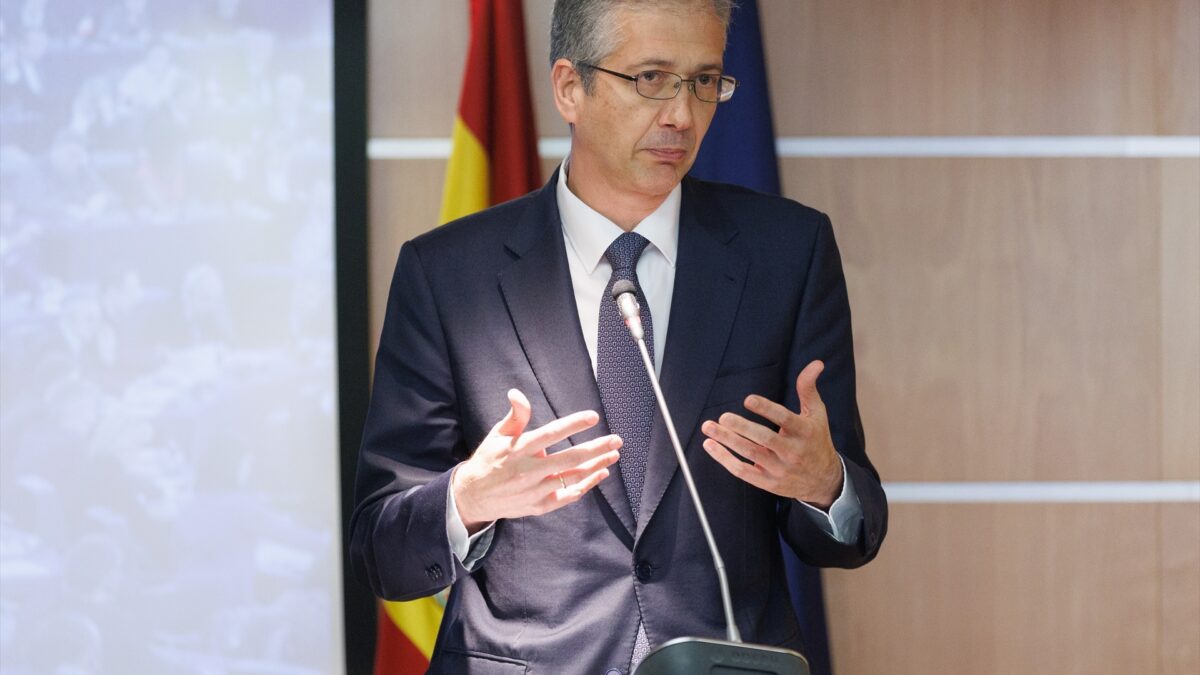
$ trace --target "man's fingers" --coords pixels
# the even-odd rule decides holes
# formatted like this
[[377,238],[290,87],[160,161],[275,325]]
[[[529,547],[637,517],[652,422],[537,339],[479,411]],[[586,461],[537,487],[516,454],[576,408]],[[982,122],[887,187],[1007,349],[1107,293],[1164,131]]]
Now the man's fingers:
[[727,448],[710,438],[703,441],[703,447],[708,454],[734,476],[764,490],[769,490],[766,484],[765,475],[761,467],[751,464],[744,463],[731,454]]
[[751,395],[745,399],[744,406],[752,412],[766,419],[782,429],[791,425],[796,414],[785,406],[758,395]]
[[620,452],[612,450],[582,462],[574,466],[552,474],[563,482],[570,484],[577,482],[601,468],[606,468],[616,463],[620,457]]
[[573,484],[568,483],[565,495],[560,495],[566,497],[572,501],[576,500],[589,491],[610,475],[610,470],[606,467],[598,469],[587,475],[581,480]]
[[772,471],[776,469],[779,461],[772,451],[733,432],[729,429],[708,420],[702,426],[702,432],[710,438],[750,461]]
[[513,388],[506,393],[510,404],[510,410],[495,428],[495,432],[505,436],[516,437],[523,432],[531,417],[531,406],[528,400],[520,390]]
[[555,420],[524,434],[521,440],[522,449],[529,452],[537,452],[591,427],[598,423],[599,415],[594,411],[587,410],[577,412]]
[[616,450],[620,448],[622,444],[620,437],[613,435],[608,435],[550,455],[543,460],[539,460],[543,469],[549,474],[558,474],[586,464],[599,457],[605,457],[607,452],[617,456]]
[[545,514],[579,500],[585,494],[610,475],[609,468],[600,468],[575,483],[566,482],[566,486],[561,486],[547,494],[538,504],[537,514]]
[[824,405],[816,386],[817,380],[823,371],[825,365],[819,360],[813,360],[798,374],[796,385],[798,396],[800,401],[802,414],[810,414],[814,409],[823,410]]
[[734,413],[725,412],[718,419],[719,424],[732,432],[764,447],[771,447],[777,435],[775,431],[761,424],[754,422]]

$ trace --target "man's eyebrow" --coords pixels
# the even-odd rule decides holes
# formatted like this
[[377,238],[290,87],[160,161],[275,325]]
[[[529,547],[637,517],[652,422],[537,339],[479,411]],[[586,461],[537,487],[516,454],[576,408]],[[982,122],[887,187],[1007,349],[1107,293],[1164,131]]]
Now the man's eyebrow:
[[[642,68],[648,66],[665,69],[677,68],[676,62],[668,59],[651,57],[643,60],[633,65],[632,68]],[[707,63],[699,66],[693,72],[701,72],[713,70],[719,71],[723,70],[723,64],[719,63]]]
[[646,66],[651,66],[663,68],[669,68],[674,67],[674,62],[670,60],[661,58],[647,58],[633,65],[634,68],[638,68]]

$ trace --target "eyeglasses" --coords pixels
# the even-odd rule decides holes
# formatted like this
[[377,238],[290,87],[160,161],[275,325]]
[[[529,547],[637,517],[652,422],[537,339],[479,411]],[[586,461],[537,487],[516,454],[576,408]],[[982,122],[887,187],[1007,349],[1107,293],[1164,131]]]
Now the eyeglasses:
[[670,100],[677,96],[683,84],[687,83],[693,94],[701,101],[713,103],[721,103],[730,100],[737,86],[736,78],[710,73],[702,73],[689,80],[675,73],[659,70],[646,70],[633,75],[629,75],[586,63],[578,63],[577,65],[612,75],[635,83],[636,92],[643,97],[656,100]]

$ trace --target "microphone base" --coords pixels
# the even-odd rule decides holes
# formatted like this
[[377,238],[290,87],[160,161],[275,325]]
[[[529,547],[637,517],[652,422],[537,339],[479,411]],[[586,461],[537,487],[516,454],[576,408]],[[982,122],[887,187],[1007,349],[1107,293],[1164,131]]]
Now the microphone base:
[[652,650],[635,670],[634,675],[808,675],[810,671],[807,660],[800,654],[792,650],[709,638],[684,637],[671,640]]

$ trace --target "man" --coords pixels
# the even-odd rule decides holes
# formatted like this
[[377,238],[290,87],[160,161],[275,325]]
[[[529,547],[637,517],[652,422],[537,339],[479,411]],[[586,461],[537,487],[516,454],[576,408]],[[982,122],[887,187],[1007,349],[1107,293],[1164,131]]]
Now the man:
[[728,570],[738,627],[748,641],[803,649],[786,588],[778,534],[809,564],[854,567],[874,557],[886,530],[886,499],[865,452],[856,402],[849,311],[840,262],[827,217],[791,201],[685,177],[719,102],[733,93],[734,81],[720,72],[730,5],[727,1],[653,2],[558,0],[552,21],[551,78],[556,106],[573,131],[570,157],[542,190],[440,228],[403,245],[392,284],[359,468],[351,550],[357,571],[382,598],[411,600],[453,584],[430,673],[629,673],[653,646],[682,635],[724,637],[724,617],[711,559],[635,348],[608,294],[616,279],[631,280],[638,289],[651,352]]

